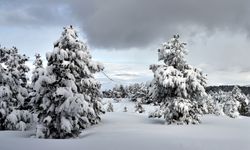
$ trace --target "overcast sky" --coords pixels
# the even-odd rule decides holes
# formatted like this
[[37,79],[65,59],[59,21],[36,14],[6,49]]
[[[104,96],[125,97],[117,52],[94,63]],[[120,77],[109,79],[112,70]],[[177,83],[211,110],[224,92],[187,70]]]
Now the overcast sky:
[[[180,33],[182,41],[188,43],[187,47],[189,51],[187,59],[190,64],[202,69],[208,76],[208,85],[231,84],[250,85],[250,64],[249,60],[250,54],[250,0],[0,0],[0,44],[7,47],[16,46],[20,49],[20,52],[28,54],[33,59],[34,54],[38,52],[44,55],[48,51],[53,50],[53,42],[59,38],[63,27],[71,24],[76,27],[80,34],[82,39],[87,41],[94,59],[104,63],[106,68],[105,72],[110,76],[118,83],[127,83],[147,81],[153,79],[153,74],[147,67],[153,63],[157,63],[157,48],[164,42],[171,38],[173,34]],[[96,76],[102,81],[104,86],[109,86],[114,84],[106,79],[102,74]]]

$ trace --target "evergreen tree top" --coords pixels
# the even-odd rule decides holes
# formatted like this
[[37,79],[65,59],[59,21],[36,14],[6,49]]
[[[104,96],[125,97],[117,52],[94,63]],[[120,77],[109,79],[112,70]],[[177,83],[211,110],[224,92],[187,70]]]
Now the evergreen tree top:
[[185,66],[186,64],[185,55],[187,55],[187,51],[185,48],[186,43],[181,43],[179,39],[181,37],[177,34],[176,33],[169,41],[162,44],[161,48],[158,49],[158,57],[159,61],[163,60],[165,64],[169,66],[173,66],[175,68],[179,70],[182,70]]
[[43,68],[43,62],[41,58],[41,55],[39,54],[35,54],[35,59],[36,57],[34,64],[36,67],[37,68]]
[[237,86],[234,86],[233,91],[232,89],[232,94],[234,94],[241,93],[241,89]]
[[57,46],[58,48],[66,50],[67,49],[75,51],[73,50],[78,49],[83,49],[87,50],[87,48],[86,44],[82,42],[78,39],[78,35],[76,30],[74,29],[72,25],[71,25],[67,27],[64,27],[64,31],[63,31],[61,36],[59,40],[54,43],[54,45],[55,49]]

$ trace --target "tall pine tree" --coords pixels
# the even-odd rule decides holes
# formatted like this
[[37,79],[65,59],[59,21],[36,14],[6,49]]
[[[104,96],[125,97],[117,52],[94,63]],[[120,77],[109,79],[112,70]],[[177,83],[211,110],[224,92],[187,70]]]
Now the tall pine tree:
[[5,129],[18,130],[24,130],[29,126],[27,126],[31,121],[32,117],[29,111],[25,109],[26,99],[28,96],[27,83],[28,79],[26,74],[29,70],[28,66],[25,64],[28,59],[25,55],[20,55],[17,48],[15,47],[10,49],[4,48],[0,48],[1,57],[0,60],[1,77],[0,86],[0,127],[3,131]]
[[157,112],[152,113],[149,117],[159,117],[163,116],[168,124],[174,123],[181,124],[196,124],[200,122],[199,117],[199,113],[201,113],[198,107],[199,100],[203,100],[200,98],[206,95],[205,88],[206,83],[206,79],[201,71],[187,64],[185,57],[187,51],[185,48],[186,43],[181,43],[179,40],[179,35],[174,35],[172,39],[168,42],[162,44],[162,47],[158,51],[159,56],[159,61],[163,60],[164,64],[162,65],[151,65],[150,68],[154,74],[154,79],[151,84],[150,90],[150,94],[153,100],[161,105],[161,109]]
[[104,112],[100,102],[101,97],[100,88],[100,84],[94,77],[94,73],[103,70],[103,66],[97,62],[93,61],[86,44],[80,41],[76,32],[71,25],[70,27],[65,27],[59,40],[54,43],[54,50],[46,55],[48,63],[46,69],[46,74],[37,81],[36,88],[39,95],[36,99],[36,109],[38,114],[39,124],[37,127],[37,137],[46,138],[60,138],[75,137],[79,135],[81,130],[84,129],[90,125],[98,123],[100,120],[100,114]]
[[45,74],[45,70],[43,66],[43,62],[40,54],[36,54],[35,56],[35,60],[33,64],[35,67],[33,71],[32,70],[32,75],[31,80],[30,89],[28,101],[29,101],[29,105],[31,108],[33,113],[37,112],[36,111],[37,105],[38,105],[42,102],[36,100],[39,99],[40,94],[39,93],[40,83],[41,77],[42,79]]

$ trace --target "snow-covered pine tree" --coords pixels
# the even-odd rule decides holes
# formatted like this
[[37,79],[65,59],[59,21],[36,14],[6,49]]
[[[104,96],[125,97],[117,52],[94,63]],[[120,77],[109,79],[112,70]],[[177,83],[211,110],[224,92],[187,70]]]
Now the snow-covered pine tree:
[[111,102],[108,102],[107,111],[108,112],[114,112],[113,106]]
[[248,105],[246,107],[247,112],[246,112],[245,116],[250,116],[250,103],[248,103]]
[[228,99],[229,95],[228,92],[225,92],[221,90],[217,91],[219,92],[210,92],[209,94],[211,97],[213,101],[214,105],[214,114],[219,116],[220,115],[225,115],[224,111],[223,107],[224,109],[224,105]]
[[[215,105],[216,105],[215,101],[214,100],[210,94],[206,94],[208,95],[204,97],[201,97],[205,100],[201,100],[200,103],[197,104],[200,104],[199,108],[201,108],[202,113],[205,114],[215,114]],[[218,106],[216,106],[217,107],[216,109],[218,109]],[[220,110],[216,110],[217,111],[218,111]],[[221,109],[222,111],[222,108]]]
[[154,79],[152,82],[150,89],[150,94],[153,100],[161,105],[160,113],[155,111],[150,117],[157,116],[153,114],[161,114],[165,119],[168,124],[174,123],[181,124],[185,123],[188,124],[196,124],[200,122],[199,117],[200,110],[198,108],[198,101],[203,99],[200,97],[206,96],[205,88],[206,84],[206,78],[201,71],[187,64],[185,57],[187,51],[185,48],[186,43],[181,43],[179,40],[179,35],[174,35],[172,39],[168,43],[163,43],[161,48],[158,49],[158,53],[159,61],[163,60],[164,64],[162,65],[151,65],[150,68],[154,74]]
[[128,87],[128,93],[130,100],[135,102],[139,100],[142,102],[140,103],[148,104],[152,102],[151,98],[150,98],[148,93],[149,87],[148,89],[149,85],[146,83],[147,84],[142,83],[140,84],[136,83],[131,85]]
[[105,112],[104,111],[100,102],[101,98],[100,88],[101,84],[94,78],[94,73],[103,70],[103,66],[99,63],[93,61],[86,44],[80,41],[76,32],[72,26],[65,27],[59,40],[54,43],[54,49],[52,52],[45,54],[48,62],[45,75],[39,79],[36,89],[40,96],[35,100],[37,104],[35,106],[38,114],[39,124],[37,127],[37,137],[44,138],[60,138],[75,137],[79,135],[81,130],[84,129],[90,125],[98,123],[100,120],[100,114]]
[[3,130],[7,129],[16,130],[25,130],[32,121],[32,116],[29,111],[25,109],[26,99],[28,95],[27,86],[27,82],[28,78],[27,78],[26,74],[29,70],[28,66],[25,64],[28,59],[25,55],[20,55],[17,48],[15,47],[10,49],[0,48],[1,53],[0,64],[1,73],[0,80],[0,107],[0,124],[1,122],[0,128]]
[[7,116],[12,110],[13,104],[14,106],[13,101],[10,101],[10,100],[12,93],[10,87],[7,83],[9,77],[8,74],[5,64],[8,58],[7,55],[7,49],[5,48],[0,47],[0,130],[4,130],[8,127],[5,126],[5,121]]
[[249,100],[245,94],[241,92],[240,88],[238,86],[234,86],[233,90],[232,91],[232,97],[240,103],[240,105],[238,109],[240,114],[243,115],[247,115],[248,111],[248,108]]
[[218,116],[221,115],[225,115],[224,110],[223,112],[224,104],[217,101],[214,101],[214,114]]
[[219,92],[214,92],[210,94],[214,100],[215,101],[216,101],[222,104],[226,102],[228,96],[229,96],[228,92],[225,92],[221,90],[217,91]]
[[109,90],[104,90],[102,93],[104,98],[113,98],[113,93],[111,89],[107,89]]
[[142,105],[141,101],[138,101],[135,106],[135,112],[141,113],[145,112],[145,110]]
[[230,117],[235,118],[239,116],[241,114],[243,115],[247,115],[248,109],[247,104],[248,106],[249,101],[247,97],[241,91],[238,86],[234,86],[233,90],[231,92],[227,92],[226,96],[227,94],[226,100],[223,101],[223,110],[226,115]]
[[112,91],[112,95],[114,95],[111,97],[116,98],[126,98],[128,96],[127,91],[126,91],[124,86],[122,85],[115,85],[115,86]]
[[41,58],[41,55],[39,54],[35,54],[35,60],[33,64],[35,67],[35,68],[32,73],[32,78],[31,85],[34,89],[35,85],[35,83],[38,81],[39,77],[44,75],[45,74],[45,70],[43,66],[43,62]]
[[138,96],[137,93],[142,93],[140,92],[139,92],[143,84],[141,83],[142,84],[136,83],[132,84],[131,84],[128,86],[126,88],[128,95],[128,97],[130,100],[135,102]]
[[228,96],[227,100],[224,104],[223,107],[223,112],[228,116],[232,118],[235,118],[239,116],[239,112],[238,110],[240,106],[240,102],[236,100],[233,96]]
[[212,98],[214,102],[214,114],[219,115],[226,115],[230,117],[235,118],[239,116],[240,115],[239,111],[244,109],[245,115],[247,115],[248,109],[247,105],[246,106],[243,104],[247,104],[248,101],[248,98],[242,93],[238,87],[234,87],[234,88],[232,91],[228,92],[221,91],[210,93]]
[[41,55],[39,54],[35,54],[35,60],[33,64],[35,67],[35,68],[32,72],[31,82],[30,87],[31,90],[29,94],[29,104],[32,108],[32,111],[35,112],[37,111],[33,109],[39,108],[35,106],[39,105],[42,102],[36,100],[39,99],[40,94],[39,93],[40,82],[39,78],[43,78],[43,77],[45,74],[45,70],[43,66],[43,62],[41,58]]

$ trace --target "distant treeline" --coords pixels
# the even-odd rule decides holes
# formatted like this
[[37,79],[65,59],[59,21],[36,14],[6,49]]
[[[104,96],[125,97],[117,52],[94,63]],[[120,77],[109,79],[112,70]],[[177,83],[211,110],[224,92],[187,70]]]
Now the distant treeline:
[[[235,85],[223,85],[219,86],[210,86],[206,87],[206,91],[208,92],[212,91],[215,92],[219,92],[217,91],[221,90],[225,92],[227,92],[232,91],[232,90],[234,86]],[[250,94],[250,87],[248,86],[238,86],[242,91],[245,95]]]

